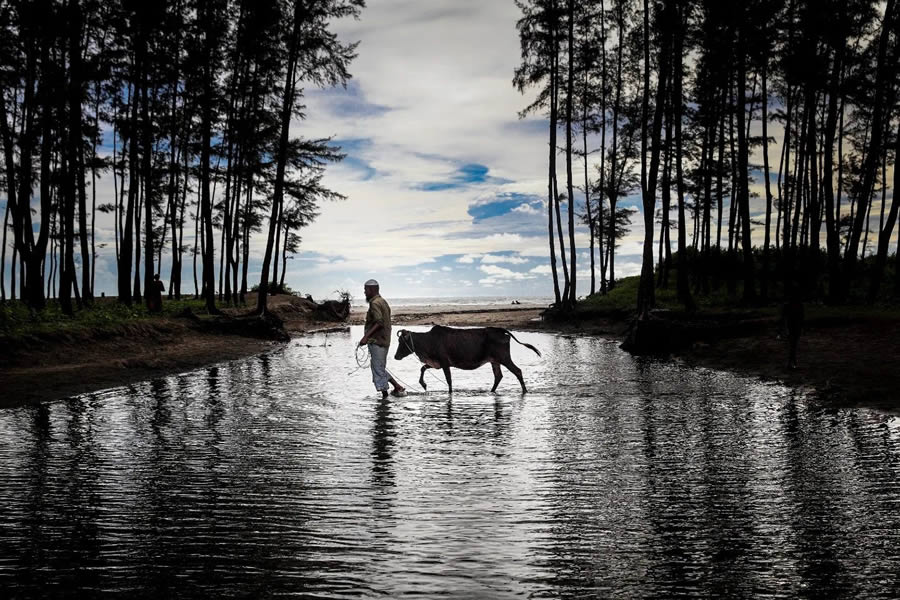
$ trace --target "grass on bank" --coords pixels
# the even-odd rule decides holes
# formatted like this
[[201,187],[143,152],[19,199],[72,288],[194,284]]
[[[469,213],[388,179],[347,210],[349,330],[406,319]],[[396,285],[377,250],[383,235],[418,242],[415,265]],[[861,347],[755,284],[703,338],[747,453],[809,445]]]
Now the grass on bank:
[[[703,295],[692,289],[692,296],[699,312],[708,315],[742,313],[752,313],[758,316],[780,316],[783,299],[783,292],[780,283],[771,283],[767,302],[748,306],[742,299],[743,286],[739,281],[733,293],[729,293],[727,286],[723,281],[716,287],[712,287],[709,294]],[[597,293],[580,300],[575,311],[585,316],[603,314],[621,317],[635,313],[640,276],[632,276],[616,281],[616,287],[605,294]],[[806,299],[805,308],[807,319],[856,319],[861,318],[895,320],[900,319],[900,305],[896,301],[884,300],[875,305],[860,304],[828,305],[818,298]],[[677,270],[671,269],[668,286],[655,288],[656,309],[683,311],[684,307],[677,297]],[[887,286],[893,286],[893,282],[887,281]]]
[[200,317],[205,313],[205,302],[200,299],[164,300],[161,313],[150,313],[143,303],[135,303],[130,307],[118,302],[115,298],[97,298],[90,307],[78,308],[71,317],[64,314],[57,300],[49,300],[45,309],[41,311],[30,310],[22,301],[6,301],[0,305],[0,335],[8,340],[25,337],[38,337],[69,334],[84,332],[101,333],[115,331],[128,324],[164,317],[170,317],[183,312],[187,307]]

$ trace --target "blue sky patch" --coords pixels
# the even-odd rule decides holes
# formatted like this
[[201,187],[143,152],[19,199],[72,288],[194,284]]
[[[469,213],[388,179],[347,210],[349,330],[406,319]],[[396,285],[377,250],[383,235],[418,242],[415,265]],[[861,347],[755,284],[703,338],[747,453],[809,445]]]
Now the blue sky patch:
[[372,179],[377,174],[377,170],[374,168],[367,162],[354,156],[347,155],[342,162],[344,166],[351,169],[359,174],[359,180],[366,181]]
[[468,214],[473,217],[473,222],[477,223],[482,220],[489,218],[503,215],[508,213],[521,204],[521,201],[515,200],[501,200],[499,201],[482,204],[470,205],[468,209]]
[[427,182],[416,185],[415,188],[425,191],[445,191],[443,190],[462,188],[471,185],[486,183],[501,185],[512,181],[501,178],[489,176],[489,167],[476,163],[469,163],[461,166],[445,181],[433,182]]
[[325,100],[324,105],[332,116],[343,118],[352,117],[375,117],[380,116],[392,110],[390,107],[369,102],[357,81],[350,81],[345,88],[337,87],[320,90],[316,89],[309,92],[309,96]]
[[367,161],[360,155],[373,146],[371,138],[349,138],[347,139],[335,139],[334,144],[338,145],[342,151],[346,156],[341,164],[359,174],[359,179],[363,181],[369,180],[377,175],[377,170]]

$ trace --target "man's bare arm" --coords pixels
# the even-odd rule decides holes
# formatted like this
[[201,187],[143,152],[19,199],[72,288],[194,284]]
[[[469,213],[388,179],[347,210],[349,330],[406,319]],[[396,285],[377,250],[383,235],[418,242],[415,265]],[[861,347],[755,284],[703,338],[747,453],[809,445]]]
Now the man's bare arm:
[[359,342],[360,346],[366,345],[371,337],[373,335],[377,332],[382,329],[382,323],[376,323],[367,331],[366,331],[364,335]]

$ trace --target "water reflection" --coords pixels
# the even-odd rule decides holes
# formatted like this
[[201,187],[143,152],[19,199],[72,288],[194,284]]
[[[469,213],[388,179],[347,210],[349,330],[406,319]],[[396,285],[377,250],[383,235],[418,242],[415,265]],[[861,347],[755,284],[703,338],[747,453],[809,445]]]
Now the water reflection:
[[394,419],[391,414],[391,406],[392,402],[390,398],[379,398],[376,404],[372,437],[373,444],[372,457],[372,480],[377,489],[394,487],[393,460],[393,450],[395,442],[394,438],[395,434]]
[[[505,376],[497,394],[488,394],[493,378],[489,369],[454,373],[455,392],[451,398],[435,381],[428,394],[380,400],[373,392],[368,374],[354,372],[353,342],[361,332],[317,337],[258,357],[55,403],[0,411],[0,586],[19,598],[134,593],[163,597],[300,595],[305,596],[526,597],[893,597],[900,584],[900,419],[871,412],[827,409],[790,390],[721,373],[632,358],[603,340],[524,333],[518,337],[541,348],[544,359],[513,346],[514,360],[522,367],[530,393],[522,397],[514,378]],[[391,363],[390,368],[406,381],[418,380],[418,367],[411,362]]]

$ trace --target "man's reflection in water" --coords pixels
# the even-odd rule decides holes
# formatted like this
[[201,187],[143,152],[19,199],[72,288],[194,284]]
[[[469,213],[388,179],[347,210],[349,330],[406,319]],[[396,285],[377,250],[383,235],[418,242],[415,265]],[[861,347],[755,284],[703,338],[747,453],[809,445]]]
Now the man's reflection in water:
[[372,433],[373,444],[372,457],[372,470],[373,482],[377,488],[391,488],[395,486],[395,476],[393,466],[393,450],[395,442],[395,433],[394,418],[391,413],[391,399],[389,397],[379,399],[375,407],[374,422]]

